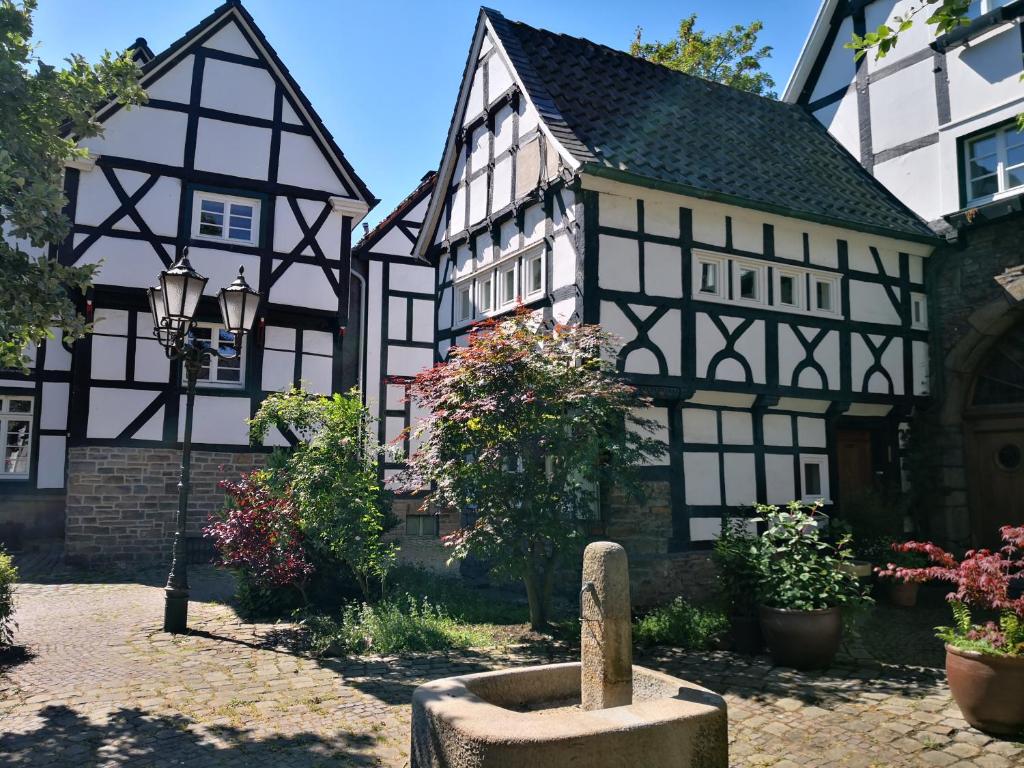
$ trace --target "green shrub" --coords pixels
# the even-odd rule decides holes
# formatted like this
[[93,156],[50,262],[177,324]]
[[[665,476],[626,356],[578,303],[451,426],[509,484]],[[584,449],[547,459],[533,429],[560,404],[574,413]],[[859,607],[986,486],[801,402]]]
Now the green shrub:
[[679,596],[667,605],[656,608],[640,618],[634,623],[633,632],[634,640],[637,644],[646,646],[667,645],[688,650],[705,650],[713,647],[718,639],[728,629],[728,621],[724,613],[717,610],[690,605]]
[[314,655],[340,655],[366,653],[387,654],[406,652],[426,652],[485,645],[491,641],[490,635],[484,631],[462,625],[450,616],[444,609],[424,598],[418,599],[410,595],[385,599],[374,605],[364,603],[346,605],[338,618],[320,615],[307,617],[304,622],[310,633],[310,646]]
[[0,647],[10,646],[13,642],[13,636],[18,624],[13,620],[14,606],[14,586],[17,581],[18,573],[11,556],[0,548]]
[[461,622],[471,624],[493,624],[502,625],[521,624],[528,621],[528,608],[525,604],[505,599],[495,598],[493,592],[476,589],[466,585],[461,579],[440,575],[418,567],[404,566],[395,569],[390,578],[389,589],[394,594],[418,595],[436,605],[443,605],[448,615]]

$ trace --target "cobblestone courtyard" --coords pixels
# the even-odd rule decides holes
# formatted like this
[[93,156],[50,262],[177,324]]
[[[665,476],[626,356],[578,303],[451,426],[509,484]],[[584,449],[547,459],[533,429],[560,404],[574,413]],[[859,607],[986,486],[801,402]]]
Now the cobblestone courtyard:
[[[158,573],[143,582],[91,581],[76,573],[27,578],[18,590],[18,640],[29,652],[0,671],[0,764],[16,766],[281,766],[407,765],[408,701],[415,685],[432,678],[532,661],[530,652],[464,654],[401,659],[315,660],[289,652],[287,626],[242,623],[227,604],[232,581],[204,567],[194,573],[190,636],[174,638],[161,632],[162,598]],[[725,653],[660,653],[637,660],[710,687],[726,695],[730,716],[731,761],[734,766],[878,766],[946,766],[988,768],[1024,767],[1024,744],[991,739],[967,726],[949,697],[930,627],[946,619],[941,607],[908,612],[877,608],[867,650],[846,653],[841,665],[818,675],[771,668],[764,658],[753,660]]]

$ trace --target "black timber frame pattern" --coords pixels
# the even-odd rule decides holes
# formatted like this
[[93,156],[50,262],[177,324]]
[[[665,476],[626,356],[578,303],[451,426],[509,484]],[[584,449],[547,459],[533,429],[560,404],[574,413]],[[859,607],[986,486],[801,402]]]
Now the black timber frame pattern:
[[[646,321],[639,322],[629,306],[646,306],[653,310],[647,321],[669,307],[682,312],[682,331],[679,335],[682,375],[623,373],[654,400],[654,406],[669,409],[669,466],[643,468],[646,478],[670,483],[673,514],[672,551],[706,548],[711,543],[690,541],[690,518],[719,518],[725,514],[741,516],[750,512],[725,506],[723,453],[749,452],[754,454],[758,500],[766,500],[765,454],[791,455],[794,462],[794,489],[800,490],[799,455],[827,455],[833,500],[839,503],[835,439],[836,425],[859,426],[879,432],[894,462],[898,461],[898,425],[921,399],[913,395],[913,341],[928,342],[928,331],[912,327],[911,292],[923,292],[924,284],[910,279],[910,254],[898,254],[899,275],[888,275],[877,248],[869,248],[876,272],[864,272],[850,268],[848,241],[836,239],[836,267],[809,263],[806,234],[804,253],[787,260],[776,252],[773,227],[764,225],[762,253],[735,249],[730,233],[731,217],[725,217],[725,246],[694,240],[693,209],[679,205],[679,237],[645,233],[643,189],[633,188],[637,198],[637,231],[599,225],[601,192],[582,190],[582,219],[586,223],[583,254],[584,322],[601,323],[601,302],[613,302],[626,318],[633,316],[639,342],[643,344]],[[768,265],[768,286],[774,283],[770,270],[783,267],[812,267],[817,272],[834,274],[839,280],[843,316],[830,318],[803,311],[788,312],[729,303],[704,301],[696,298],[693,283],[694,250],[759,262]],[[606,288],[599,286],[600,234],[637,241],[642,260],[644,241],[678,247],[682,264],[682,298],[676,299]],[[720,437],[722,411],[736,410],[752,414],[754,443],[750,446],[685,444],[682,439],[682,409],[707,407],[718,412]],[[723,504],[712,508],[685,504],[684,450],[717,451]],[[853,280],[882,286],[900,321],[897,325],[852,320],[850,284]],[[798,386],[800,372],[809,367],[828,381],[813,353],[825,334],[839,335],[839,388],[812,388]],[[707,315],[726,339],[725,347],[711,359],[706,377],[697,376],[697,314]],[[757,382],[751,374],[751,365],[731,345],[756,322],[764,328],[765,381]],[[787,382],[779,378],[779,327],[789,326],[806,353]],[[767,446],[763,444],[763,418],[768,413],[789,415],[793,420],[793,447]],[[825,419],[827,447],[800,448],[795,420],[800,416]],[[706,406],[687,402],[698,391],[751,395],[752,407]],[[895,393],[891,374],[882,366],[882,355],[895,338],[902,343],[903,393]],[[718,380],[712,375],[717,359],[738,358],[747,374],[744,382]],[[831,403],[824,413],[773,410],[782,397]],[[860,337],[873,359],[859,381],[853,382],[852,339]],[[886,418],[844,417],[852,402],[892,406]],[[868,381],[879,371],[888,382],[888,393],[867,392]],[[726,330],[721,318],[735,318],[739,323],[731,333]],[[622,372],[626,358],[623,353],[617,361]],[[890,477],[897,470],[885,467]],[[808,339],[807,328],[816,334]]]
[[[330,193],[279,183],[278,166],[282,133],[308,135],[333,168],[347,195],[373,206],[377,201],[350,167],[310,104],[246,10],[235,0],[229,0],[158,56],[144,63],[143,80],[160,67],[157,78],[188,56],[195,56],[188,104],[152,99],[146,107],[187,115],[183,165],[175,166],[104,154],[97,159],[95,173],[102,174],[117,200],[117,208],[96,227],[74,222],[81,170],[68,168],[65,177],[66,211],[74,226],[66,241],[51,249],[52,256],[70,265],[102,237],[124,238],[149,244],[163,264],[168,266],[186,245],[212,247],[210,242],[191,238],[192,195],[201,190],[252,198],[260,200],[259,238],[255,246],[221,242],[212,245],[216,250],[260,257],[260,268],[256,286],[263,297],[256,329],[248,336],[244,387],[238,388],[201,387],[202,396],[247,397],[251,416],[267,393],[259,387],[263,360],[262,329],[267,324],[297,329],[296,370],[301,364],[301,332],[308,329],[330,333],[333,340],[332,388],[339,391],[347,373],[341,369],[342,343],[358,344],[358,337],[343,338],[348,314],[352,216],[343,214],[338,254],[325,253],[316,237],[332,210]],[[136,312],[149,313],[144,290],[101,283],[80,300],[80,309],[90,317],[96,308],[130,310],[126,377],[123,381],[91,380],[91,341],[88,337],[74,345],[71,376],[73,408],[69,409],[68,445],[176,446],[181,375],[180,364],[171,364],[167,382],[141,382],[133,380]],[[194,161],[199,118],[266,128],[271,132],[269,167],[255,170],[262,178],[241,177],[195,169]],[[204,64],[209,58],[264,69],[275,83],[272,120],[268,120],[201,107]],[[86,438],[90,386],[154,391],[154,400],[115,439]],[[272,286],[292,263],[318,266],[337,297],[337,307],[326,310],[269,302]],[[161,177],[176,179],[181,183],[177,236],[155,235],[137,208]],[[280,202],[288,203],[302,236],[289,253],[274,252],[275,206]],[[205,41],[228,25],[233,23],[259,59],[204,47]],[[163,440],[134,440],[131,435],[164,406]],[[149,175],[130,195],[115,174],[120,168]],[[220,318],[213,298],[205,297],[196,319],[213,322]],[[199,449],[240,451],[269,449],[226,443],[196,444]],[[301,213],[299,200],[316,201],[323,205],[311,221]],[[307,116],[312,123],[293,124],[282,119],[286,102],[301,122]],[[97,119],[104,120],[121,108],[114,103],[100,109]],[[126,216],[138,231],[115,228],[115,224]],[[75,235],[85,238],[76,246]]]
[[[369,262],[381,262],[381,298],[378,348],[380,371],[379,382],[367,381],[366,360],[359,362],[363,367],[364,397],[373,390],[378,398],[377,440],[383,446],[387,441],[387,419],[400,418],[403,424],[402,447],[403,455],[408,456],[410,451],[409,431],[412,426],[411,403],[406,399],[398,409],[388,408],[387,385],[405,386],[410,378],[387,375],[389,358],[392,352],[406,348],[436,350],[436,310],[433,270],[423,292],[397,290],[390,288],[390,270],[392,264],[403,264],[427,270],[432,266],[413,256],[414,248],[422,223],[422,218],[412,218],[413,211],[434,192],[437,173],[432,171],[423,176],[419,185],[387,216],[358,242],[353,250],[353,266],[366,273],[367,285],[370,284]],[[413,301],[431,301],[432,340],[428,342],[412,341]],[[406,340],[389,339],[390,298],[404,299],[406,303]],[[375,246],[389,233],[398,230],[410,244],[407,257],[374,250]],[[406,467],[405,462],[385,456],[378,464],[378,476],[383,479],[387,471],[400,471]],[[362,312],[367,344],[372,337],[368,327],[368,295]]]

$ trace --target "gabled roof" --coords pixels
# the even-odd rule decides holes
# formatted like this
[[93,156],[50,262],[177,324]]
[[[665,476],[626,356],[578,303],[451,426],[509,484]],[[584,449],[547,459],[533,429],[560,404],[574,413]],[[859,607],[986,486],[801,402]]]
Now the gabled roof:
[[[378,201],[352,167],[306,96],[252,17],[239,0],[227,0],[210,14],[155,57],[142,37],[131,47],[136,52],[136,60],[143,60],[141,81],[144,86],[187,55],[192,48],[233,18],[252,39],[256,52],[265,57],[273,75],[279,78],[288,93],[295,101],[301,118],[305,119],[314,131],[315,139],[327,156],[336,166],[342,180],[350,186],[356,196],[372,208]],[[96,119],[102,121],[121,108],[119,104],[111,102],[98,108]]]
[[[541,116],[542,123],[576,171],[779,214],[887,236],[935,243],[935,236],[925,223],[869,174],[825,129],[801,108],[691,76],[584,39],[558,34],[506,19],[499,12],[483,8],[475,42],[484,24],[491,28],[513,68],[513,74]],[[442,164],[438,188],[446,188],[450,177],[449,149]],[[462,98],[452,127],[461,124]],[[469,64],[475,63],[477,42],[473,44]],[[425,245],[426,231],[421,234],[420,253]]]
[[431,170],[424,175],[416,188],[405,198],[383,219],[371,230],[364,235],[353,248],[354,255],[371,250],[374,246],[393,224],[407,218],[407,214],[415,208],[433,190],[438,172]]

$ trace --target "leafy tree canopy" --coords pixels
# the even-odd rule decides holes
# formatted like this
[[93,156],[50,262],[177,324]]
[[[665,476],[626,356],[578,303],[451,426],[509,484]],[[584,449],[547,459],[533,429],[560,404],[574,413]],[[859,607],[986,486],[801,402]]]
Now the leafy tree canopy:
[[763,27],[762,21],[754,21],[745,27],[739,23],[719,34],[710,34],[696,28],[697,14],[692,14],[680,21],[678,35],[666,42],[643,42],[643,29],[638,27],[630,51],[631,55],[683,72],[767,97],[776,98],[774,78],[762,69],[762,62],[771,57],[771,46],[757,46],[757,38]]
[[664,445],[647,434],[655,427],[637,411],[646,402],[615,373],[615,343],[596,325],[544,327],[525,309],[511,317],[482,324],[471,335],[468,346],[454,348],[448,362],[418,375],[409,392],[431,416],[421,429],[422,445],[410,458],[409,488],[431,487],[427,501],[437,509],[455,509],[473,513],[467,525],[446,539],[457,560],[471,554],[489,561],[496,571],[524,581],[530,606],[531,623],[536,629],[546,625],[555,569],[561,558],[572,550],[594,512],[601,486],[640,495],[637,467],[645,458],[663,454]]
[[139,70],[128,52],[117,56],[105,51],[99,63],[91,64],[77,54],[68,58],[64,70],[43,63],[36,57],[32,43],[32,16],[37,0],[0,0],[0,93],[4,102],[0,114],[0,232],[0,346],[0,367],[24,368],[27,364],[26,348],[49,337],[54,326],[69,338],[79,338],[89,329],[83,317],[78,314],[68,290],[87,288],[97,267],[67,267],[37,256],[49,243],[59,243],[69,231],[69,222],[62,212],[66,201],[63,192],[63,171],[65,163],[86,153],[75,146],[78,139],[99,135],[103,128],[91,118],[97,105],[113,98],[127,106],[145,101],[145,94],[138,82]]

